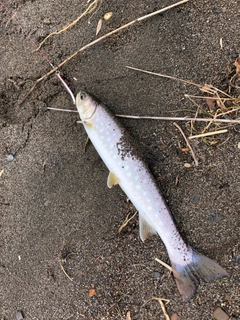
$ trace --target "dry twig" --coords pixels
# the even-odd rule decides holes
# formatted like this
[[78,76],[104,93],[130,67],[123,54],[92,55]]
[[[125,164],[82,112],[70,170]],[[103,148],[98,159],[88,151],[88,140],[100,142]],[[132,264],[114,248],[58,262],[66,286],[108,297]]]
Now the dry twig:
[[220,134],[228,132],[228,130],[226,129],[222,130],[221,130],[205,133],[204,133],[192,136],[189,136],[188,139],[191,139],[203,137],[210,136],[218,134]]
[[0,179],[2,177],[4,170],[3,168],[1,171],[0,169]]
[[217,92],[221,93],[232,100],[235,99],[229,95],[225,92],[211,85],[204,85],[197,84],[191,81],[179,78],[177,78],[173,76],[163,74],[149,71],[133,67],[127,66],[126,66],[127,68],[141,72],[161,77],[170,79],[191,85],[198,87],[202,92],[205,92],[211,94],[215,94],[217,90]]
[[78,113],[78,110],[63,109],[59,108],[47,107],[47,109],[56,111],[67,112],[74,113]]
[[125,220],[121,226],[119,227],[118,232],[120,233],[125,226],[136,216],[137,212],[137,211],[129,218],[130,213],[128,214]]
[[172,267],[171,267],[167,264],[158,258],[155,258],[155,262],[156,261],[161,264],[165,267],[172,272],[173,271]]
[[192,121],[209,122],[209,121],[213,123],[214,122],[224,123],[235,124],[240,124],[240,119],[225,119],[207,118],[200,118],[182,117],[171,117],[145,116],[141,116],[125,115],[117,114],[116,116],[125,118],[140,119],[160,120],[177,121]]
[[192,148],[190,144],[183,131],[178,124],[174,122],[173,124],[178,128],[184,138],[185,142],[186,140],[187,145],[190,150],[196,166],[198,166],[198,161]]
[[79,17],[69,24],[65,26],[60,30],[55,32],[50,33],[47,37],[46,36],[42,42],[41,42],[36,50],[36,51],[39,50],[46,40],[50,38],[51,36],[61,34],[61,33],[66,31],[71,28],[81,20],[84,16],[93,12],[96,8],[98,4],[99,0],[95,0],[91,3],[90,3],[86,10],[82,13]]
[[59,264],[63,272],[70,281],[73,281],[73,278],[70,277],[65,270],[63,266],[60,258],[58,258]]
[[196,86],[200,88],[202,87],[201,85],[194,83],[188,80],[183,79],[174,77],[174,76],[167,75],[159,73],[157,73],[149,71],[142,69],[137,68],[129,66],[126,66],[126,68],[134,70],[148,74],[155,75],[157,76],[166,78],[182,82],[187,84]]
[[164,300],[166,303],[166,304],[170,302],[170,300],[162,298],[154,297],[153,295],[153,297],[145,302],[141,307],[141,308],[147,304],[149,302],[153,300],[154,300],[158,301],[162,309],[164,315],[166,319],[166,320],[170,320],[170,318],[166,310],[165,306],[163,302]]
[[164,300],[167,304],[168,302],[169,304],[170,300],[162,298],[154,297],[152,297],[152,300],[154,300],[158,301],[162,309],[164,315],[166,319],[166,320],[170,320],[170,318],[166,310],[165,306],[163,302]]

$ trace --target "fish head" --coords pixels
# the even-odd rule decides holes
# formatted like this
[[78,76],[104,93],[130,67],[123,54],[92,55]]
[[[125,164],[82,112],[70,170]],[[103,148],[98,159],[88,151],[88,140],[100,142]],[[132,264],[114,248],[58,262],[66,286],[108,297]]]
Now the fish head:
[[87,93],[84,91],[79,91],[76,97],[76,106],[78,110],[81,120],[85,122],[91,121],[96,111],[98,103]]

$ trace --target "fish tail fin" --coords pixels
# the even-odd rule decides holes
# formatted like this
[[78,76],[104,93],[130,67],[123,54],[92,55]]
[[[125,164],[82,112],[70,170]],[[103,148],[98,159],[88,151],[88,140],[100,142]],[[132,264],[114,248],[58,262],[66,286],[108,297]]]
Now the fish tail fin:
[[200,279],[206,282],[210,282],[216,279],[224,277],[228,277],[229,275],[220,265],[211,259],[195,251],[191,248],[188,249],[192,251],[192,260],[189,264],[180,265],[173,262],[172,263],[173,274],[179,291],[184,301],[189,301],[196,291],[196,287]]

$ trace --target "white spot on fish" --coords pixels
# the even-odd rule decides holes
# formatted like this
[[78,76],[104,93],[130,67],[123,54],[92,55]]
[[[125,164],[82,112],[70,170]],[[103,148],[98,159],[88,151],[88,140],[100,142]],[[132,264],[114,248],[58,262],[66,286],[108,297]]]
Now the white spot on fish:
[[152,210],[152,207],[150,206],[147,207],[148,210]]
[[132,173],[131,172],[127,172],[127,176],[130,177],[131,177]]
[[140,185],[136,185],[136,189],[138,190],[142,187]]

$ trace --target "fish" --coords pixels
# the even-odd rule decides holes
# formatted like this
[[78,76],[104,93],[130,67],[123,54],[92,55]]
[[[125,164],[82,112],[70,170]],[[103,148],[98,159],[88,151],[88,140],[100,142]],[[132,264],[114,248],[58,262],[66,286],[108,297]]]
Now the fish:
[[77,93],[76,100],[76,105],[80,118],[89,138],[108,169],[107,187],[111,188],[115,185],[119,185],[136,208],[139,214],[139,228],[140,240],[145,241],[149,235],[158,234],[161,238],[166,248],[171,263],[173,276],[175,280],[178,290],[184,301],[188,301],[194,296],[197,285],[200,280],[207,282],[220,278],[230,276],[218,263],[196,251],[190,246],[185,243],[176,227],[171,213],[164,199],[161,194],[155,179],[149,169],[147,164],[138,148],[139,144],[131,136],[115,115],[111,112],[109,108],[93,96],[82,90]]

